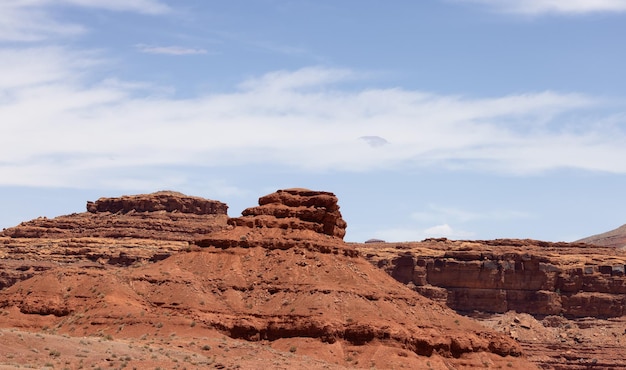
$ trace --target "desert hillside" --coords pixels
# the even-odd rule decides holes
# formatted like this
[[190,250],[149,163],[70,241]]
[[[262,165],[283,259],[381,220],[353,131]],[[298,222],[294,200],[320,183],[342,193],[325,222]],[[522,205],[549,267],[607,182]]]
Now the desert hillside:
[[557,369],[626,368],[621,356],[626,342],[625,307],[626,298],[625,251],[613,248],[594,247],[583,243],[550,243],[528,240],[471,241],[429,240],[417,243],[346,243],[342,240],[347,226],[334,193],[288,188],[259,198],[259,205],[246,209],[239,218],[228,218],[225,203],[169,192],[101,199],[87,203],[87,211],[50,219],[42,217],[5,230],[0,235],[0,363],[4,369],[22,366],[62,368],[112,367],[117,368],[379,368],[553,368]]
[[626,225],[623,225],[613,230],[595,235],[577,241],[580,242],[606,247],[626,249]]

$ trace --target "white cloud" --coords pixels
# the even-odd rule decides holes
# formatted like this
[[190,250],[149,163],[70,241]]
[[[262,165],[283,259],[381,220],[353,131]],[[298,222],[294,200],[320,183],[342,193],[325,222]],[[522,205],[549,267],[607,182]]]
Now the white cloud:
[[144,53],[154,54],[177,55],[193,55],[206,54],[209,52],[205,49],[193,48],[189,48],[177,46],[152,46],[141,44],[135,46],[138,50]]
[[439,238],[443,237],[451,239],[470,239],[476,235],[472,232],[456,229],[447,224],[439,224],[422,229],[415,227],[393,228],[376,231],[374,234],[374,238],[378,238],[390,242],[419,241],[428,238]]
[[[95,54],[74,52],[59,47],[0,51],[0,70],[13,71],[0,77],[0,185],[61,186],[94,186],[106,183],[166,181],[157,169],[166,166],[188,166],[203,167],[257,164],[292,166],[307,171],[329,170],[364,171],[411,166],[433,166],[513,173],[537,172],[564,167],[626,173],[626,135],[622,128],[624,116],[613,122],[601,111],[594,113],[601,125],[590,119],[570,128],[562,116],[584,109],[596,110],[600,102],[584,95],[546,92],[477,99],[398,89],[341,89],[341,82],[359,77],[354,71],[316,67],[292,71],[277,71],[243,81],[237,91],[183,99],[153,94],[152,86],[108,78],[99,83],[85,82],[97,65],[106,63]],[[387,144],[373,148],[358,139],[372,134],[388,140]]]
[[79,25],[61,23],[49,16],[49,14],[38,8],[31,7],[29,3],[14,1],[0,3],[0,41],[37,41],[52,37],[77,35],[85,32],[85,28]]
[[548,13],[561,14],[580,14],[602,12],[622,12],[626,11],[626,0],[454,0],[456,1],[477,3],[489,6],[499,11],[529,15],[539,15]]
[[411,218],[419,222],[457,222],[462,223],[485,219],[498,220],[527,218],[532,216],[525,212],[510,210],[491,210],[478,212],[474,211],[470,211],[454,207],[448,207],[430,204],[425,211],[415,212],[411,214]]
[[163,2],[158,0],[59,0],[39,0],[39,2],[52,3],[57,3],[61,2],[70,5],[86,7],[96,8],[114,11],[127,11],[145,14],[163,14],[171,11],[171,8]]
[[63,37],[80,35],[86,31],[85,27],[81,25],[62,22],[54,18],[50,10],[55,7],[66,6],[88,7],[113,11],[122,11],[156,15],[166,13],[171,10],[165,3],[157,0],[1,0],[0,5],[0,41],[11,41],[26,42],[39,41],[57,37]]

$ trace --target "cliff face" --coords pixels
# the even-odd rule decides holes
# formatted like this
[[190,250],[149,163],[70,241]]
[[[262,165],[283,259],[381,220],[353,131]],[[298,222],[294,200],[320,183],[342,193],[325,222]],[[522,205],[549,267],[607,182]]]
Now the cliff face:
[[389,248],[384,244],[363,246],[358,248],[369,260],[385,270],[398,281],[408,284],[425,296],[444,302],[451,308],[461,311],[478,311],[501,313],[512,310],[537,315],[563,315],[567,317],[618,317],[626,314],[626,277],[624,273],[626,261],[626,253],[610,248],[600,248],[582,244],[551,243],[528,240],[462,241],[432,240],[421,243],[398,244],[396,248]]
[[356,249],[372,263],[383,269],[394,278],[422,294],[442,303],[516,339],[531,358],[543,368],[580,370],[592,368],[613,369],[624,368],[623,349],[626,342],[626,280],[624,273],[626,254],[624,250],[601,247],[578,243],[552,243],[529,240],[453,241],[443,239],[433,239],[417,243],[372,243],[356,245]]
[[162,260],[177,252],[191,248],[190,243],[197,238],[228,227],[227,205],[221,202],[167,191],[114,198],[101,198],[95,202],[87,202],[87,212],[79,213],[52,218],[41,217],[0,232],[0,289],[55,267],[60,263],[100,266],[105,265],[128,266]]
[[62,239],[87,237],[92,238],[131,238],[182,241],[192,241],[201,236],[225,228],[227,224],[227,205],[221,202],[197,197],[188,196],[176,192],[164,191],[151,194],[144,194],[114,198],[101,198],[94,202],[87,202],[87,212],[72,214],[51,219],[41,217],[4,230],[0,235],[13,238],[48,239]]

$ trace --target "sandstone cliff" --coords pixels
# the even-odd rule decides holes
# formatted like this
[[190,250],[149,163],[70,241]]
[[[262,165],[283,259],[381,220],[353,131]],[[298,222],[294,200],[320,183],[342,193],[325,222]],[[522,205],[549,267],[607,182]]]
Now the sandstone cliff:
[[626,314],[626,277],[624,273],[626,261],[626,253],[615,249],[594,247],[586,244],[552,243],[529,240],[456,241],[444,240],[428,240],[421,243],[363,245],[358,248],[371,262],[384,269],[398,280],[413,287],[418,292],[443,302],[455,310],[466,311],[505,312],[511,310],[538,315],[563,315],[569,317],[618,317]]
[[180,241],[192,241],[200,236],[226,227],[227,217],[227,205],[221,202],[197,197],[192,197],[176,192],[164,191],[151,194],[144,194],[114,198],[101,198],[94,202],[87,202],[87,212],[52,218],[41,217],[4,230],[0,235],[15,238],[43,238],[50,239],[87,237],[114,238],[135,238]]
[[[357,250],[373,264],[383,269],[393,277],[423,295],[443,303],[456,310],[484,321],[517,339],[528,352],[538,357],[546,368],[571,369],[586,369],[593,365],[602,368],[622,368],[626,365],[616,353],[620,353],[626,342],[626,278],[624,274],[626,251],[614,248],[601,247],[580,243],[553,243],[530,240],[453,241],[445,239],[432,239],[416,243],[372,243],[356,245]],[[513,322],[503,326],[502,321],[510,317],[516,317],[517,313],[533,314],[536,325]]]

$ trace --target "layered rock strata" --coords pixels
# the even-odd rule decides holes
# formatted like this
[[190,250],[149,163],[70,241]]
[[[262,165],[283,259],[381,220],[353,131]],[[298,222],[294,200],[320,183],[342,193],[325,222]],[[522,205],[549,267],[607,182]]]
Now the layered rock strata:
[[101,198],[94,202],[87,202],[87,212],[62,216],[51,219],[41,217],[4,230],[0,235],[13,238],[48,238],[53,239],[86,237],[113,238],[136,238],[181,241],[191,241],[203,235],[225,228],[227,220],[227,205],[221,202],[197,197],[192,197],[176,192],[163,191],[151,194],[145,194],[112,198]]
[[298,246],[325,253],[340,253],[354,257],[358,255],[355,249],[343,242],[347,224],[343,219],[340,212],[337,197],[332,193],[298,188],[282,190],[259,198],[259,206],[245,209],[241,217],[228,219],[228,224],[232,226],[230,229],[217,232],[196,241],[197,245],[204,247],[212,246],[221,248],[238,247],[251,247],[260,246],[270,249],[287,249]]
[[145,194],[115,198],[101,198],[95,202],[87,202],[87,212],[50,218],[41,217],[4,230],[0,234],[0,289],[62,264],[76,264],[86,267],[100,268],[104,265],[128,266],[162,260],[177,252],[190,249],[190,241],[227,227],[226,203],[185,195],[180,193],[163,191],[151,194]]
[[380,244],[374,247],[370,244],[358,248],[369,260],[385,270],[398,281],[411,285],[415,290],[428,297],[444,302],[451,308],[461,311],[478,311],[501,313],[512,310],[537,315],[563,315],[567,317],[618,317],[626,314],[626,277],[624,273],[626,262],[626,253],[615,249],[594,247],[585,244],[552,243],[529,240],[450,241],[444,239],[393,245]]
[[285,189],[259,198],[259,206],[245,209],[242,213],[242,217],[230,219],[229,224],[254,228],[262,227],[299,230],[309,230],[341,239],[345,236],[347,224],[343,219],[339,210],[338,199],[333,193],[320,191],[313,191],[306,189]]
[[[80,251],[74,256],[84,264],[59,263],[51,269],[34,273],[32,277],[0,290],[0,308],[9,317],[0,324],[32,328],[37,331],[53,326],[56,332],[76,336],[96,335],[132,338],[156,330],[155,336],[160,336],[160,327],[168,327],[167,337],[186,335],[193,328],[199,332],[185,342],[195,342],[213,330],[240,340],[270,343],[286,341],[307,345],[313,357],[323,353],[334,362],[352,366],[359,362],[366,367],[431,367],[431,360],[439,369],[490,365],[495,367],[534,368],[521,354],[520,346],[509,337],[492,331],[436,302],[426,299],[392,278],[359,256],[354,247],[343,242],[346,225],[341,216],[336,197],[331,193],[297,189],[287,189],[260,198],[258,207],[247,209],[240,218],[229,220],[229,227],[199,238],[197,244],[204,248],[190,246],[153,263],[132,265],[97,262],[85,267],[85,253]],[[116,212],[118,216],[139,213],[171,212],[166,209],[140,212],[134,209],[114,208],[112,201],[106,211],[98,211],[98,204],[89,205],[95,214]],[[49,243],[48,248],[52,256],[59,249],[70,250],[67,245]],[[21,253],[26,267],[36,256]],[[151,244],[155,239],[125,239],[121,242],[143,240]],[[74,238],[75,243],[84,243],[87,238]],[[15,245],[2,251],[15,252]],[[26,239],[5,238],[14,242]],[[54,239],[36,239],[48,243]],[[171,238],[163,243],[174,244]]]
[[531,240],[452,241],[445,239],[432,239],[416,243],[371,243],[356,245],[357,249],[371,262],[416,291],[503,332],[519,342],[530,359],[543,368],[578,370],[593,368],[622,369],[626,367],[621,355],[626,341],[626,278],[624,274],[626,251],[615,248],[594,246],[580,243],[553,243]]

